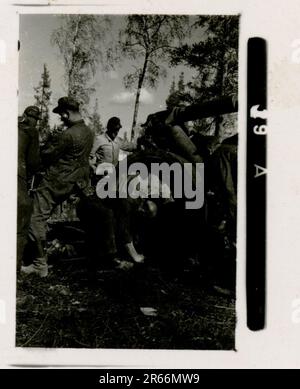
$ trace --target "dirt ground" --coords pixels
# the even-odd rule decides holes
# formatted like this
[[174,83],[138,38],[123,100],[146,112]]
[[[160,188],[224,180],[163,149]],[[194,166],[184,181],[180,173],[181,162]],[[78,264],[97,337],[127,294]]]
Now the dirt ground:
[[104,270],[97,273],[96,281],[91,285],[87,275],[84,261],[62,261],[54,264],[50,269],[49,276],[43,279],[33,275],[19,277],[17,288],[17,314],[16,347],[97,348],[158,349],[218,349],[229,350],[234,349],[235,327],[235,299],[233,295],[229,296],[218,295],[197,269],[185,270],[178,272],[171,272],[148,262],[143,265],[135,265],[131,270]]

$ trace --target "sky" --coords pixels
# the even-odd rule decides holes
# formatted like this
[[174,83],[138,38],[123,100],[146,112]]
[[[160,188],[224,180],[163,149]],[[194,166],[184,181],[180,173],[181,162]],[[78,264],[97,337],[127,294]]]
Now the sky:
[[[66,94],[64,83],[64,66],[57,47],[51,45],[50,38],[53,31],[59,27],[61,22],[59,16],[52,14],[44,15],[35,14],[33,15],[20,15],[20,42],[19,65],[19,114],[21,114],[28,105],[34,104],[34,88],[40,83],[44,62],[47,66],[50,74],[52,95],[50,109],[52,111],[58,99]],[[134,108],[134,94],[125,88],[123,82],[124,75],[133,70],[133,63],[128,60],[124,60],[115,66],[114,70],[106,72],[99,67],[93,81],[96,91],[91,97],[90,108],[94,106],[96,97],[98,99],[99,113],[104,127],[111,116],[120,116],[123,127],[122,131],[128,131],[131,127]],[[167,78],[161,79],[156,89],[143,88],[141,96],[137,123],[145,122],[147,115],[151,113],[165,109],[165,102],[174,76],[177,82],[180,72],[184,71],[185,81],[189,81],[196,71],[181,65],[176,67],[167,68],[168,72]],[[124,24],[125,18],[121,16],[112,16],[113,22],[110,33],[113,39],[116,39],[118,31]],[[50,113],[50,124],[60,123],[57,115]],[[195,34],[189,40],[196,41],[202,39]]]

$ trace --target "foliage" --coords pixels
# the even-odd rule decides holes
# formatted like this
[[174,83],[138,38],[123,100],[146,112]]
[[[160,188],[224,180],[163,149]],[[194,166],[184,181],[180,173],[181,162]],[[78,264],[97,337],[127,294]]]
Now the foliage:
[[194,81],[193,85],[189,85],[195,91],[195,98],[200,98],[204,95],[215,96],[219,96],[223,94],[237,93],[238,49],[238,26],[239,18],[236,16],[199,16],[193,27],[195,29],[201,29],[206,35],[205,39],[191,45],[186,44],[172,51],[171,65],[175,65],[182,63],[197,70],[198,74]]
[[177,88],[179,93],[184,93],[185,91],[184,75],[184,72],[181,72],[179,78],[178,85],[177,83]]
[[[191,29],[202,33],[205,38],[200,41],[190,45],[186,44],[172,51],[170,64],[174,66],[180,64],[184,64],[195,69],[197,73],[192,80],[186,85],[190,98],[190,102],[199,102],[224,95],[236,95],[238,82],[238,30],[239,16],[199,16]],[[220,127],[221,120],[217,117],[215,120],[207,119],[198,122],[198,127],[205,130],[209,130],[213,124],[217,133]]]
[[96,135],[101,134],[104,132],[104,128],[101,122],[101,118],[99,113],[98,100],[96,98],[93,113],[90,115],[89,120],[89,125],[90,127]]
[[131,15],[127,17],[127,21],[125,29],[120,31],[119,38],[119,48],[122,56],[134,61],[134,71],[124,77],[125,88],[136,88],[136,96],[133,120],[132,129],[136,126],[141,88],[145,86],[152,88],[156,87],[160,78],[166,78],[167,72],[162,63],[167,61],[171,52],[174,48],[173,44],[179,44],[188,32],[188,16],[154,15]]
[[166,100],[166,105],[167,109],[171,109],[175,107],[184,106],[191,103],[192,99],[190,95],[186,90],[187,88],[187,84],[185,84],[184,78],[184,74],[185,73],[181,72],[177,83],[177,87],[176,88],[175,77],[173,77],[172,83],[170,89],[169,94]]
[[99,17],[92,15],[63,15],[61,18],[61,26],[53,32],[51,38],[52,44],[57,46],[62,57],[65,69],[65,79],[67,94],[75,98],[81,105],[84,113],[87,113],[87,106],[89,102],[91,94],[95,92],[95,87],[90,83],[96,72],[98,64],[101,64],[105,71],[109,68],[108,56],[105,47],[105,37],[110,25],[110,20],[106,17]]
[[41,80],[38,85],[38,86],[34,88],[35,94],[34,96],[35,100],[35,104],[40,110],[41,114],[41,118],[38,124],[38,129],[40,137],[41,143],[46,139],[49,134],[50,130],[49,119],[49,107],[51,95],[52,93],[50,89],[51,85],[51,81],[49,73],[46,64],[44,64],[43,71],[41,76]]

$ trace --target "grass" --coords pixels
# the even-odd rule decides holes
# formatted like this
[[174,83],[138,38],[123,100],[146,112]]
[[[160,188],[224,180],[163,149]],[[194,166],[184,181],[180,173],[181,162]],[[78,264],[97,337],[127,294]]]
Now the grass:
[[[35,275],[19,277],[17,288],[17,314],[16,347],[77,348],[166,349],[191,349],[230,350],[234,349],[235,318],[235,301],[233,297],[217,295],[202,276],[199,269],[185,270],[171,272],[158,266],[150,261],[143,265],[136,265],[130,270],[115,270],[98,272],[96,283],[90,286],[84,262],[58,261],[53,265],[47,278],[41,279]],[[157,316],[145,316],[140,309],[144,307],[151,307],[157,310]]]

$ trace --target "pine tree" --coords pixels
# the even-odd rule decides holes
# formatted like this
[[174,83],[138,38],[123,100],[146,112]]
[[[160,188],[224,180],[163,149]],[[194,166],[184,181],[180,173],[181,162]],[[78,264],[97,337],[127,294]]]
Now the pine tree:
[[194,25],[195,30],[200,28],[206,33],[206,38],[200,42],[189,45],[186,44],[172,51],[171,65],[184,64],[198,71],[198,82],[199,99],[201,100],[204,93],[206,98],[237,93],[238,47],[238,34],[239,16],[199,16]]
[[179,78],[178,82],[177,89],[179,93],[184,93],[185,91],[184,75],[184,72],[181,72]]
[[173,78],[169,92],[169,96],[170,95],[176,92],[175,76],[173,76]]
[[38,124],[38,128],[40,137],[42,143],[48,136],[50,132],[49,117],[49,107],[51,95],[52,93],[50,89],[51,83],[49,72],[46,65],[44,63],[43,72],[41,76],[41,80],[38,86],[34,88],[35,94],[34,96],[35,100],[35,104],[40,110],[41,114],[41,118]]
[[177,88],[176,86],[175,77],[173,77],[173,79],[169,92],[169,94],[166,100],[166,105],[167,109],[172,109],[172,108],[184,105],[191,103],[192,100],[190,94],[186,92],[186,85],[184,81],[184,74],[185,73],[181,72],[177,83]]
[[[190,45],[186,44],[172,51],[171,65],[184,64],[196,70],[199,74],[187,85],[192,101],[197,102],[219,97],[223,95],[237,95],[238,71],[238,36],[239,16],[199,16],[193,26],[196,30],[200,28],[206,36],[203,40]],[[216,117],[214,121],[215,135],[220,136],[220,118]],[[206,126],[208,119],[201,120],[203,129]]]

